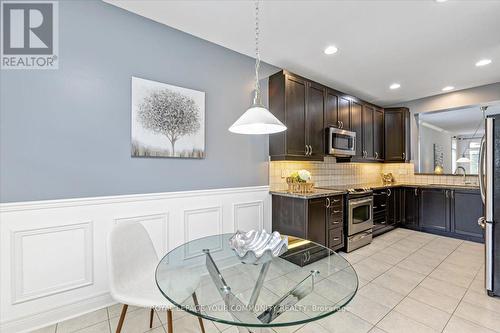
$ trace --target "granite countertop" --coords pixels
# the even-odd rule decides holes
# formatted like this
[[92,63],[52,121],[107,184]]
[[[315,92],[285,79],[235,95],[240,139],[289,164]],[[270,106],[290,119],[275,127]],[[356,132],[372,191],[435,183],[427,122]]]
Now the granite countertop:
[[308,199],[338,195],[342,195],[347,193],[347,188],[354,187],[366,187],[375,190],[383,189],[388,188],[405,187],[428,188],[458,189],[473,190],[479,190],[479,186],[466,184],[460,185],[462,184],[422,184],[400,183],[395,183],[385,184],[381,183],[354,185],[353,186],[345,185],[346,191],[336,190],[331,190],[318,188],[314,188],[314,191],[309,193],[291,193],[285,190],[271,190],[269,193],[273,195],[277,195],[295,198]]
[[404,183],[399,183],[395,182],[397,183],[387,184],[380,183],[374,184],[368,184],[363,187],[368,187],[374,190],[387,188],[402,187],[406,187],[429,188],[433,188],[456,189],[479,190],[479,186],[470,184],[426,184]]
[[272,190],[271,189],[270,194],[283,196],[295,198],[308,199],[338,195],[342,195],[347,193],[347,191],[331,190],[324,189],[314,188],[314,191],[309,193],[291,193],[285,190]]

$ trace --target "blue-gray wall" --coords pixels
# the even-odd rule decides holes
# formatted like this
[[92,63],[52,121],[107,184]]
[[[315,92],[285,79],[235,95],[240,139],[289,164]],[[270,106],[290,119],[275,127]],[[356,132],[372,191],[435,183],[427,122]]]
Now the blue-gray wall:
[[[60,1],[59,13],[60,31],[60,55],[59,70],[35,70],[1,71],[0,85],[0,202],[8,202],[157,192],[182,190],[264,185],[268,183],[268,136],[243,136],[230,133],[227,128],[251,104],[253,59],[99,1]],[[206,92],[206,158],[202,160],[147,158],[130,158],[131,75]],[[264,64],[262,74],[267,76],[279,69]]]

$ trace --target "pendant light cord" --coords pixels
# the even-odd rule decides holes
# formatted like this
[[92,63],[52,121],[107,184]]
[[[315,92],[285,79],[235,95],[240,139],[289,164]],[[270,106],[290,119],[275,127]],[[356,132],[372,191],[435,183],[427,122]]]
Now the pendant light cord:
[[259,74],[260,63],[259,40],[259,32],[260,34],[259,25],[259,0],[256,0],[255,3],[255,57],[256,61],[255,66],[255,86],[254,105],[262,105],[260,89]]
[[[481,107],[480,109],[482,112],[483,116],[479,123],[478,124],[474,133],[471,138],[472,139],[474,139],[475,138],[478,131],[480,127],[484,124],[484,120],[486,119],[486,113],[487,107]],[[463,152],[462,157],[465,157],[465,152],[466,154],[467,149],[470,149],[466,146]]]

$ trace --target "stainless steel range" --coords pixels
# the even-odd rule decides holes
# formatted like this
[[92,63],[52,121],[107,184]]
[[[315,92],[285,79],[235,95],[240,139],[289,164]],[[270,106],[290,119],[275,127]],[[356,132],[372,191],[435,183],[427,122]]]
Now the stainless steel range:
[[348,188],[348,189],[340,187],[322,187],[326,189],[341,190],[347,190],[347,194],[345,197],[345,208],[346,206],[344,222],[346,220],[346,252],[350,252],[363,246],[370,244],[372,240],[373,216],[373,191],[368,188]]

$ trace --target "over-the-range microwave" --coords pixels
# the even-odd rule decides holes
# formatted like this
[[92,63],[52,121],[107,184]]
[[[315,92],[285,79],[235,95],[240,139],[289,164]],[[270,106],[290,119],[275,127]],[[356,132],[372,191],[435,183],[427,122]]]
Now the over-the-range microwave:
[[356,151],[356,133],[354,132],[334,127],[330,127],[326,129],[327,135],[327,149],[328,154],[335,156],[342,157],[347,157],[355,155]]

